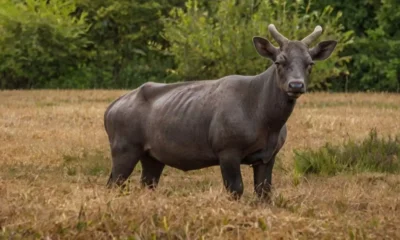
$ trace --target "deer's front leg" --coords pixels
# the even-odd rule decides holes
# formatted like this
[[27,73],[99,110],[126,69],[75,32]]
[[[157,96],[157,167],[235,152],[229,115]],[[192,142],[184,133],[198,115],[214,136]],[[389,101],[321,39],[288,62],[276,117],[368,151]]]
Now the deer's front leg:
[[272,172],[275,161],[275,155],[273,155],[273,157],[266,163],[262,162],[256,165],[253,165],[254,183],[254,190],[258,197],[269,200],[271,190],[272,182]]
[[281,130],[279,134],[272,134],[267,141],[267,146],[263,152],[262,156],[262,161],[257,164],[253,165],[254,183],[254,189],[258,197],[269,200],[270,196],[271,189],[272,183],[272,172],[274,165],[276,156],[280,149],[283,145],[285,141],[286,137],[286,125]]

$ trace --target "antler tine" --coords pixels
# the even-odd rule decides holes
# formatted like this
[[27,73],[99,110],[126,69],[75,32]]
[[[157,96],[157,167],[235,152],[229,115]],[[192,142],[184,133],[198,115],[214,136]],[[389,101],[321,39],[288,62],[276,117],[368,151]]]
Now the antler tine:
[[274,24],[269,24],[268,29],[273,37],[278,43],[281,46],[287,42],[289,40],[285,37],[280,33],[279,33]]
[[301,42],[302,42],[308,46],[309,45],[315,40],[322,34],[322,27],[319,25],[317,25],[312,33],[306,37],[301,40]]

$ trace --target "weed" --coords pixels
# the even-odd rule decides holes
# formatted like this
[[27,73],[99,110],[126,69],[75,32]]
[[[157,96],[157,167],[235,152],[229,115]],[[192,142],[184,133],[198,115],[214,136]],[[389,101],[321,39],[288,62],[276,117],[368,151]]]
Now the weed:
[[107,154],[103,152],[99,151],[92,151],[84,150],[74,155],[67,154],[63,155],[63,165],[66,172],[68,176],[74,176],[79,174],[91,176],[105,176],[109,173],[110,165],[110,160]]
[[298,173],[307,174],[311,174],[334,175],[343,172],[381,172],[396,173],[400,172],[400,137],[379,138],[375,129],[370,131],[370,132],[368,137],[362,141],[358,142],[351,140],[346,141],[341,145],[335,145],[327,143],[322,147],[316,150],[308,149],[301,151],[294,150],[295,156],[295,168]]

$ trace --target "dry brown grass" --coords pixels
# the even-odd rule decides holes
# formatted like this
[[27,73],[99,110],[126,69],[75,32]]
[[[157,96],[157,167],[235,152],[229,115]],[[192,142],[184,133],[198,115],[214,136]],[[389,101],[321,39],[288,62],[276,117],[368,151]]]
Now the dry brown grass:
[[319,147],[327,141],[340,143],[345,138],[361,139],[367,136],[370,128],[376,128],[380,135],[400,134],[400,96],[387,94],[334,94],[320,93],[308,94],[302,97],[288,123],[289,132],[287,142],[279,156],[279,160],[273,174],[274,189],[273,204],[259,203],[252,193],[252,172],[250,167],[243,167],[245,193],[240,202],[229,201],[223,190],[219,169],[216,167],[185,173],[167,167],[156,192],[138,188],[140,165],[136,168],[132,176],[129,192],[107,191],[105,185],[110,169],[109,149],[103,125],[103,113],[107,105],[124,91],[4,91],[0,95],[0,239],[113,239],[305,239],[400,239],[400,176],[383,174],[344,175],[327,178],[319,177],[298,177],[293,174],[293,148]]

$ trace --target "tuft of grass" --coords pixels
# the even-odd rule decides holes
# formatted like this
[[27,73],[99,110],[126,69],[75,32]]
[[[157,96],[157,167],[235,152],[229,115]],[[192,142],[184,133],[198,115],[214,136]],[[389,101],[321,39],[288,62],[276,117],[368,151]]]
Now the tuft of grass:
[[39,101],[35,103],[36,106],[40,108],[45,107],[50,107],[59,106],[59,104],[54,102],[45,102]]
[[385,103],[379,102],[365,101],[361,101],[348,100],[344,101],[335,101],[333,102],[329,101],[309,102],[305,102],[300,105],[299,104],[299,108],[326,108],[345,107],[369,108],[374,107],[378,109],[385,109],[398,110],[400,107],[397,103]]
[[63,157],[64,162],[63,164],[65,171],[68,176],[74,176],[80,173],[84,175],[93,176],[105,176],[109,173],[110,169],[110,159],[106,153],[99,151],[89,152],[85,150],[82,153],[73,155],[65,154]]
[[308,149],[301,151],[294,150],[295,168],[296,172],[303,174],[310,174],[333,175],[343,172],[379,172],[396,173],[400,172],[400,136],[383,138],[379,138],[376,130],[374,129],[369,132],[369,136],[361,142],[357,142],[352,140],[345,141],[342,145],[333,145],[328,142],[323,146],[316,150]]

